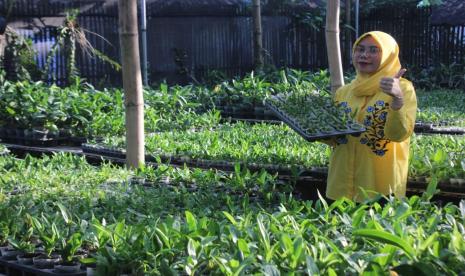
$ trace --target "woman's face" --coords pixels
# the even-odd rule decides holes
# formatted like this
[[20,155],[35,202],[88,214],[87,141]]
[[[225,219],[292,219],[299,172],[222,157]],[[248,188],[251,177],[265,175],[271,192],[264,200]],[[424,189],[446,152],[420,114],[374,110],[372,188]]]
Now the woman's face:
[[356,46],[354,50],[354,65],[358,72],[366,74],[372,74],[376,72],[380,64],[381,60],[382,53],[381,52],[381,48],[377,41],[371,36],[367,36],[359,42]]

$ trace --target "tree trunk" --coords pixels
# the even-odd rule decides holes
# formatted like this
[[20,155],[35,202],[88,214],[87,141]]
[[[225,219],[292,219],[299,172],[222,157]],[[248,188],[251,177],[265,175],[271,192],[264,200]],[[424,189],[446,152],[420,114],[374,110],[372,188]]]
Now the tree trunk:
[[334,94],[338,88],[344,85],[341,57],[339,35],[339,24],[340,0],[327,0],[326,23],[326,42],[330,75],[331,85],[331,92]]
[[0,60],[1,60],[4,54],[4,50],[7,44],[6,33],[6,29],[7,25],[6,20],[4,17],[0,16]]
[[125,95],[126,121],[126,165],[130,168],[137,168],[145,162],[144,141],[144,120],[143,101],[142,84],[140,63],[138,39],[137,16],[137,0],[119,0],[119,28],[121,48],[123,82],[123,86]]
[[78,75],[78,71],[76,67],[76,41],[75,37],[72,36],[72,34],[68,33],[64,39],[64,50],[66,69],[66,85],[70,85],[74,83],[76,78]]
[[253,18],[254,30],[253,34],[254,48],[254,66],[256,71],[262,71],[264,64],[264,58],[262,38],[261,12],[260,1],[261,0],[253,0]]
[[0,60],[2,59],[4,54],[4,50],[7,44],[6,39],[6,35],[4,34],[0,34]]

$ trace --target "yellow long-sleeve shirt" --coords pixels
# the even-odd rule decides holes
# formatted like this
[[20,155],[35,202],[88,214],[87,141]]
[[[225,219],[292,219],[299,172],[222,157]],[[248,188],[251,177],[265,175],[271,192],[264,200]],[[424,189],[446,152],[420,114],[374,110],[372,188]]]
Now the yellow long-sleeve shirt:
[[380,91],[371,96],[357,96],[352,93],[348,86],[343,86],[336,92],[334,101],[346,107],[347,112],[355,115],[356,120],[366,126],[367,131],[356,137],[350,135],[332,141],[333,149],[330,160],[326,196],[332,199],[345,197],[359,201],[365,199],[363,189],[370,198],[377,193],[388,194],[393,194],[398,197],[405,196],[408,169],[409,149],[410,136],[413,132],[417,106],[415,91],[410,81],[401,78],[400,85],[404,95],[404,106],[398,110],[394,110],[389,107],[392,100],[390,96]]

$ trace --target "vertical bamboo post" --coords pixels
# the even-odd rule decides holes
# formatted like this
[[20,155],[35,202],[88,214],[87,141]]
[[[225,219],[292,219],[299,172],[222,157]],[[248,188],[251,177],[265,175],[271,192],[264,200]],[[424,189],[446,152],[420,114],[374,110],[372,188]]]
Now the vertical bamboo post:
[[339,35],[339,22],[340,0],[327,0],[326,23],[326,44],[327,48],[329,69],[330,73],[331,87],[331,92],[334,94],[338,88],[344,85],[341,57]]
[[146,24],[147,26],[146,13],[146,0],[140,0],[141,16],[140,30],[141,30],[142,56],[142,73],[143,85],[147,86],[148,84],[148,74],[147,69],[148,71],[147,50],[147,29]]
[[7,25],[6,18],[0,15],[0,61],[3,56],[4,52],[4,47],[5,49],[7,41],[6,37],[6,33],[5,35]]
[[351,1],[353,0],[345,0],[345,22],[346,26],[345,31],[345,57],[344,62],[347,62],[346,66],[349,66],[351,62],[352,50],[352,30],[348,27],[351,26]]
[[359,36],[359,28],[360,30],[359,21],[359,15],[360,9],[359,0],[355,0],[355,37],[358,38]]
[[126,165],[130,168],[137,168],[145,162],[144,141],[144,121],[143,100],[142,85],[138,39],[137,16],[137,0],[119,0],[119,28],[121,48],[123,82],[123,86],[125,95],[125,103],[126,115],[125,119],[126,125]]
[[0,34],[0,61],[1,61],[4,55],[4,50],[6,46],[7,42],[6,34]]
[[253,35],[254,47],[254,64],[255,70],[260,71],[263,69],[264,64],[263,49],[262,34],[261,13],[260,0],[253,0],[253,17],[254,31]]

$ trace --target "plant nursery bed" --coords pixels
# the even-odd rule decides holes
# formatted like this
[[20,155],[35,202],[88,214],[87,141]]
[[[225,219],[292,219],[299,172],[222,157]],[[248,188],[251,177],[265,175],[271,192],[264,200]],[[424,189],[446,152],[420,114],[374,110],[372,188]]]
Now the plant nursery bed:
[[46,153],[61,152],[70,152],[76,154],[82,154],[82,150],[78,147],[66,146],[57,146],[51,147],[37,146],[21,145],[15,144],[3,143],[4,146],[8,148],[8,150],[15,154],[23,154],[27,153],[36,154]]
[[[299,184],[299,191],[304,195],[303,198],[310,198],[310,195],[315,195],[316,190],[310,191],[306,191],[304,187],[314,187],[313,183],[317,182],[320,193],[324,190],[326,184],[327,172],[327,167],[316,167],[305,169],[300,169],[297,175],[293,176],[290,169],[282,166],[262,164],[248,164],[247,167],[250,171],[259,171],[263,169],[270,173],[279,173],[278,179],[292,181],[296,180]],[[90,146],[88,150],[83,151],[75,147],[36,147],[6,144],[9,150],[14,154],[21,156],[28,154],[48,154],[63,151],[85,156],[90,164],[98,165],[103,162],[108,161],[118,165],[125,165],[126,161],[125,156],[117,157],[114,155],[107,155],[99,149],[92,150],[95,147]],[[183,167],[185,165],[191,168],[214,169],[225,171],[235,171],[236,162],[224,161],[196,159],[189,159],[187,160],[182,157],[173,156],[171,157],[166,156],[161,158],[162,160],[169,159],[170,166],[177,167]],[[447,200],[448,199],[455,201],[459,198],[465,199],[465,187],[463,179],[451,179],[438,183],[438,188],[441,192],[437,195]],[[409,179],[407,186],[407,190],[418,194],[425,191],[428,185],[428,180]],[[157,167],[154,156],[147,156],[146,161],[149,166]]]
[[87,143],[89,139],[85,137],[77,136],[71,136],[69,140],[69,143],[72,145],[76,146],[80,146],[85,143]]
[[229,118],[223,118],[223,122],[224,121],[232,123],[239,122],[244,122],[252,124],[260,123],[273,124],[280,124],[284,123],[280,120],[262,119],[246,119],[231,117],[227,117]]
[[[274,96],[265,101],[265,106],[271,110],[276,116],[290,127],[306,140],[310,142],[318,140],[327,139],[333,137],[348,135],[358,135],[362,133],[366,130],[365,127],[355,122],[352,122],[348,124],[342,123],[344,126],[344,131],[342,128],[336,127],[331,126],[331,123],[327,122],[319,121],[319,126],[315,125],[313,126],[318,130],[310,132],[302,126],[304,119],[300,118],[296,118],[291,115],[287,112],[281,108],[277,106],[277,102],[281,105],[286,104],[286,101],[278,96]],[[324,129],[329,127],[332,129]],[[320,112],[326,112],[321,110]],[[305,105],[304,101],[302,104]],[[318,113],[319,111],[314,112]]]
[[457,127],[432,127],[432,129],[428,132],[436,134],[446,134],[461,135],[465,134],[465,128]]
[[447,124],[437,124],[429,123],[417,122],[415,125],[415,129],[414,129],[416,133],[421,133],[442,134],[456,134],[461,135],[465,134],[465,128],[463,127],[459,127]]
[[296,181],[295,188],[295,193],[299,195],[301,199],[306,200],[311,200],[315,201],[319,199],[319,194],[323,196],[325,195],[326,185],[326,180],[309,177],[301,177]]
[[[144,159],[149,162],[157,162],[158,157],[163,163],[168,163],[174,166],[182,166],[186,165],[189,167],[193,167],[205,169],[216,169],[226,171],[234,171],[237,162],[224,160],[211,160],[199,158],[193,158],[189,156],[175,155],[176,156],[166,155],[159,155],[155,156],[147,154]],[[126,157],[125,151],[117,148],[112,148],[104,146],[91,144],[82,144],[82,150],[85,155],[97,155],[106,158],[112,158],[125,159]],[[291,167],[281,165],[254,163],[240,163],[241,167],[246,166],[251,171],[257,171],[264,170],[270,173],[277,173],[291,175]],[[299,168],[300,171],[309,175],[320,175],[322,171],[310,169]]]
[[81,147],[83,153],[88,154],[88,153],[93,154],[100,155],[104,157],[112,157],[116,158],[125,159],[126,155],[125,151],[121,150],[117,148],[112,148],[103,146],[84,143]]
[[[465,194],[452,192],[440,191],[440,192],[434,195],[432,199],[432,201],[439,203],[444,203],[442,204],[449,203],[449,202],[454,204],[459,205],[461,201],[465,199]],[[406,191],[406,195],[409,196],[416,195],[420,195],[426,190],[422,189],[414,188],[410,188],[408,187]]]
[[55,146],[60,144],[70,139],[69,135],[62,136],[56,135],[51,135],[50,133],[42,131],[36,133],[39,134],[34,134],[36,130],[17,128],[12,128],[2,127],[0,133],[0,139],[5,142],[24,145],[41,146]]
[[278,119],[274,113],[270,111],[271,115],[256,115],[252,113],[234,113],[222,112],[221,114],[222,118],[227,119],[246,120],[268,121],[274,121],[278,120]]
[[104,155],[97,153],[85,152],[79,147],[66,146],[46,147],[32,146],[28,146],[13,144],[3,144],[8,148],[11,153],[16,155],[21,158],[28,154],[35,156],[39,156],[43,154],[52,154],[58,152],[69,152],[78,155],[85,156],[89,163],[96,165],[102,164],[102,161],[109,161],[119,165],[125,165],[125,158],[118,158]]
[[6,138],[2,138],[2,142],[16,144],[30,146],[37,146],[50,147],[57,146],[64,143],[64,142],[69,140],[69,138],[68,137],[48,138],[38,139],[22,137],[18,137],[14,138],[12,137],[8,137]]
[[0,267],[2,267],[6,275],[62,275],[77,276],[86,275],[86,270],[82,269],[78,272],[72,273],[64,273],[60,271],[53,269],[41,269],[37,268],[32,265],[27,265],[21,264],[16,260],[9,260],[0,257]]
[[430,123],[416,122],[414,127],[414,131],[417,132],[427,132],[431,131],[432,127],[433,127],[432,123]]
[[[447,192],[461,194],[465,197],[465,179],[462,179],[452,178],[445,181],[443,181],[439,182],[437,186],[440,191],[443,192]],[[421,189],[425,190],[426,189],[428,185],[428,181],[421,181],[413,179],[409,179],[407,187],[410,188],[417,189]]]
[[235,112],[221,111],[221,116],[224,117],[232,117],[236,118],[251,119],[255,119],[256,117],[254,113],[252,112]]

